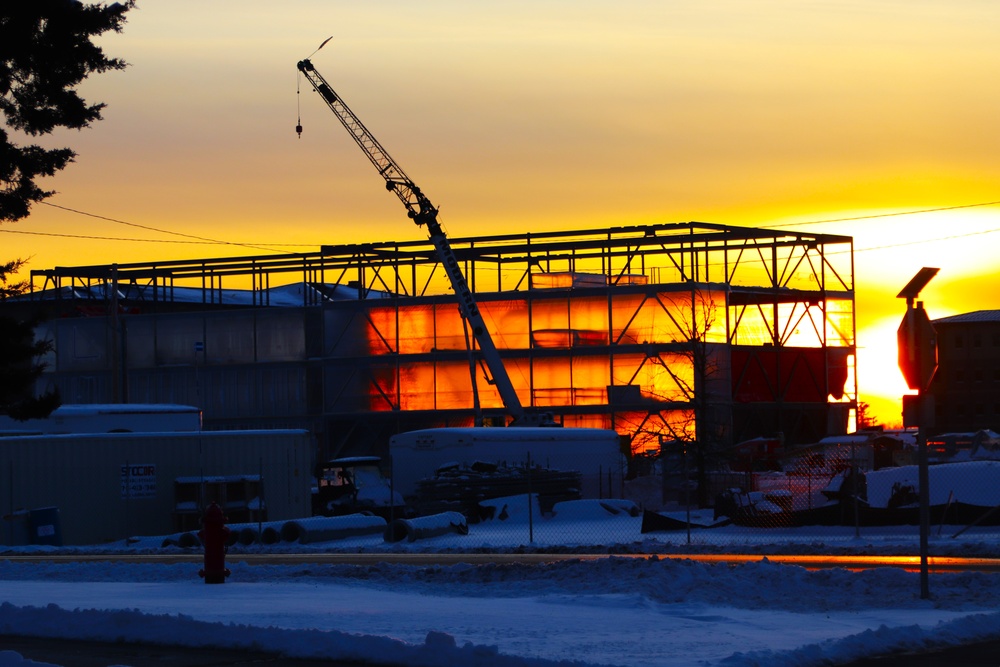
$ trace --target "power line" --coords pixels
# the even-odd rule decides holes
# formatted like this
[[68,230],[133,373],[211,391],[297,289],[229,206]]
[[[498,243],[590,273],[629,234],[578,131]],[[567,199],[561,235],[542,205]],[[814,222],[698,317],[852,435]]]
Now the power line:
[[854,221],[888,217],[893,217],[971,208],[993,206],[1000,205],[1000,200],[994,201],[952,206],[923,209],[857,216],[790,223],[769,225],[759,225],[760,228],[773,228],[805,226],[819,224]]
[[[195,240],[201,243],[237,246],[269,251],[278,251],[274,248],[244,243],[227,241],[172,231],[139,224],[91,213],[63,206],[49,202],[42,201],[41,204],[81,215],[141,229]],[[283,246],[292,244],[273,244]],[[106,238],[102,240],[119,240]],[[145,242],[156,242],[151,239]],[[120,239],[124,240],[132,240],[134,239]]]
[[0,232],[5,233],[52,237],[71,238],[91,240],[118,241],[130,242],[153,243],[189,244],[202,245],[214,245],[218,243],[211,241],[191,241],[167,239],[150,239],[119,237],[108,237],[104,236],[71,234],[48,232],[43,232],[9,229],[0,229]]
[[[213,241],[201,241],[166,239],[157,239],[122,237],[115,237],[32,231],[0,228],[0,233],[6,233],[39,236],[63,238],[74,238],[79,239],[147,243],[181,244],[200,245],[217,245],[225,242]],[[281,243],[269,245],[275,246],[315,248],[315,244],[296,244]],[[268,248],[241,243],[224,243],[244,247],[272,250],[274,248]]]
[[[77,239],[145,243],[204,245],[217,245],[221,244],[278,252],[287,252],[291,254],[295,254],[288,251],[262,246],[258,246],[250,244],[207,240],[202,241],[167,239],[157,239],[122,237],[115,237],[32,231],[12,229],[0,229],[0,233],[4,233],[61,238],[73,238]],[[313,244],[271,244],[276,246],[297,247],[313,247]]]
[[204,242],[228,245],[235,245],[229,242],[171,231],[121,220],[87,212],[56,204],[50,202],[42,201],[41,204],[85,216],[103,220],[123,225],[151,231],[193,239]]
[[[43,201],[45,205],[81,215],[150,231],[183,237],[189,240],[150,239],[85,235],[5,229],[0,229],[0,232],[7,233],[80,239],[148,243],[164,243],[206,245],[227,245],[279,252],[275,247],[312,247],[314,244],[297,244],[283,243],[269,244],[272,248],[245,243],[226,241],[171,231],[121,220]],[[787,228],[820,224],[912,215],[944,211],[1000,205],[1000,200],[987,202],[886,213],[779,224],[756,226],[762,229]],[[909,246],[957,239],[999,232],[1000,228],[993,229],[922,240],[918,240],[861,248],[853,248],[855,253]]]
[[1000,227],[992,229],[947,236],[931,239],[901,242],[879,246],[875,246],[864,248],[855,248],[854,253],[876,250],[890,249],[920,244],[952,240],[974,236],[983,235],[1000,232]]

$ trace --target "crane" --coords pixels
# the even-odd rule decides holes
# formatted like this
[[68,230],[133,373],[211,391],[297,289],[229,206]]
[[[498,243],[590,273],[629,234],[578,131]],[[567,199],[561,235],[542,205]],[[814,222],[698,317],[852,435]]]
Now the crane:
[[[506,409],[513,419],[512,425],[552,425],[551,415],[527,415],[507,373],[499,353],[485,324],[474,295],[469,287],[453,250],[437,218],[438,210],[421,190],[407,175],[317,70],[308,58],[298,62],[297,67],[343,125],[385,181],[385,187],[399,198],[407,210],[407,215],[419,226],[425,227],[458,300],[459,310],[471,329],[484,361]],[[300,136],[302,131],[300,123],[296,128]]]

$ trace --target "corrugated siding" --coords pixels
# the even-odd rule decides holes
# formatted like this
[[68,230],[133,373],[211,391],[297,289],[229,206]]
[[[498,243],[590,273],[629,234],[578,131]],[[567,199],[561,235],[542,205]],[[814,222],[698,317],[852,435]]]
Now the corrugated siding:
[[[195,433],[113,434],[16,437],[0,439],[0,514],[9,515],[15,511],[58,507],[64,544],[97,544],[139,535],[165,535],[173,532],[174,480],[181,477],[263,474],[265,499],[269,520],[284,520],[309,516],[313,444],[307,431],[206,431]],[[121,467],[127,464],[155,464],[155,497],[123,499]],[[0,544],[11,544],[10,521],[0,522]]]

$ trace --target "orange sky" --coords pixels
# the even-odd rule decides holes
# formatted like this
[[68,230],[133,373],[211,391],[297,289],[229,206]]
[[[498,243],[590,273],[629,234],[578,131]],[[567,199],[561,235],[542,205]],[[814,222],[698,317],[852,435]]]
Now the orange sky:
[[[978,0],[801,2],[797,0],[677,3],[594,0],[487,3],[444,1],[368,3],[316,0],[280,4],[255,0],[143,0],[122,33],[102,39],[108,53],[130,61],[129,70],[97,76],[81,89],[90,100],[106,102],[105,119],[89,129],[43,139],[47,145],[70,145],[80,154],[75,164],[46,182],[54,204],[121,221],[239,244],[287,250],[316,249],[320,244],[422,238],[348,136],[304,81],[301,95],[302,139],[297,141],[296,63],[332,34],[333,40],[312,59],[318,69],[439,207],[446,230],[455,236],[697,220],[738,225],[778,225],[855,237],[860,399],[871,403],[881,418],[896,422],[904,385],[895,364],[895,330],[905,305],[894,295],[922,265],[942,268],[922,295],[931,317],[996,307],[1000,270],[991,252],[1000,236],[1000,206],[799,226],[814,221],[1000,201],[1000,48],[1000,4]],[[38,205],[29,219],[0,228],[3,256],[31,257],[30,267],[254,254],[258,248],[169,242],[187,239]]]

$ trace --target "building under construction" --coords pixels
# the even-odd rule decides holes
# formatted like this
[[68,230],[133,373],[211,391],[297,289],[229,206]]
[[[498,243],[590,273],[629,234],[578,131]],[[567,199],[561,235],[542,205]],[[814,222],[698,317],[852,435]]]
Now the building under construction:
[[[548,413],[560,425],[613,428],[630,441],[633,451],[653,451],[664,441],[697,441],[718,452],[749,437],[781,435],[789,445],[845,432],[856,404],[853,245],[851,237],[691,223],[450,239],[451,246],[502,361],[502,367],[526,411]],[[30,307],[44,306],[51,316],[38,331],[55,343],[40,389],[58,387],[65,403],[175,403],[201,406],[206,429],[307,428],[317,435],[323,456],[383,453],[391,434],[426,427],[509,423],[511,414],[446,278],[441,256],[428,240],[321,247],[320,252],[33,270]]]

